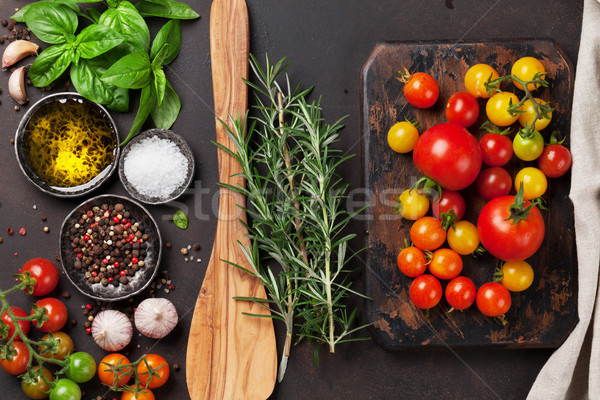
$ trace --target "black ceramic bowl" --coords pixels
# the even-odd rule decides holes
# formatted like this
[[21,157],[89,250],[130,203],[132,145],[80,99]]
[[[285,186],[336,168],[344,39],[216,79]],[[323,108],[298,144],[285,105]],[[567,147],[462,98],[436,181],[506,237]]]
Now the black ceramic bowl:
[[[64,198],[71,198],[83,196],[98,188],[101,185],[113,174],[116,169],[120,152],[118,133],[115,123],[108,111],[102,105],[91,102],[79,94],[72,92],[64,92],[49,95],[41,99],[29,108],[22,118],[16,132],[15,139],[15,150],[18,163],[22,171],[30,182],[42,191],[51,195]],[[114,146],[112,162],[96,176],[86,183],[77,186],[69,187],[62,187],[50,185],[34,172],[29,164],[24,147],[24,138],[27,126],[36,112],[46,105],[53,102],[66,102],[68,101],[84,102],[92,105],[107,121],[111,128]]]
[[[182,195],[188,187],[193,179],[195,164],[193,154],[187,142],[180,136],[169,130],[161,129],[150,129],[139,134],[124,146],[118,168],[119,178],[124,187],[133,198],[147,204],[162,204],[175,199]],[[187,160],[187,167],[186,176],[182,184],[180,185],[167,195],[162,197],[148,195],[140,192],[132,183],[128,181],[124,169],[125,161],[133,146],[150,137],[155,137],[168,140],[174,143],[178,148],[181,153]]]
[[[140,293],[149,285],[155,276],[160,262],[162,247],[162,239],[157,224],[148,211],[141,205],[135,201],[122,196],[114,195],[100,195],[84,202],[74,209],[64,220],[61,228],[59,242],[60,258],[63,269],[71,283],[83,294],[94,299],[104,301],[115,301],[124,299]],[[129,277],[129,283],[125,285],[121,284],[117,286],[110,284],[105,286],[100,283],[90,283],[85,277],[86,268],[78,269],[74,266],[78,256],[71,247],[70,230],[80,219],[82,214],[96,206],[100,207],[103,204],[108,204],[113,206],[118,203],[124,204],[125,209],[131,213],[131,218],[139,222],[139,229],[148,235],[148,239],[142,244],[146,246],[146,255],[143,260],[145,265],[137,271],[133,277]]]

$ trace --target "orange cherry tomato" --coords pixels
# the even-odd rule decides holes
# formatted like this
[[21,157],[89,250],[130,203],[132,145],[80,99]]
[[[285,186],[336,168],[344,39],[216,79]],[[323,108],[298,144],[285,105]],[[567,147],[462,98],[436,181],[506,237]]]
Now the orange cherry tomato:
[[429,269],[432,274],[439,279],[448,280],[455,278],[459,275],[463,268],[463,262],[459,254],[453,250],[445,248],[440,248],[434,252],[430,263],[429,264]]
[[[153,389],[163,386],[167,381],[170,374],[170,370],[168,362],[161,356],[156,354],[146,354],[146,359],[138,364],[137,371],[141,384],[145,387]],[[154,369],[155,376],[150,377],[149,370]]]
[[440,220],[429,216],[421,218],[414,222],[410,230],[410,234],[411,240],[416,247],[423,250],[433,251],[441,246],[446,239],[446,232],[442,228]]
[[111,353],[104,357],[99,364],[97,369],[99,378],[101,382],[109,386],[115,385],[119,387],[125,385],[130,379],[132,375],[132,371],[131,367],[125,368],[122,372],[116,373],[110,368],[113,366],[123,366],[131,363],[127,357],[118,353]]

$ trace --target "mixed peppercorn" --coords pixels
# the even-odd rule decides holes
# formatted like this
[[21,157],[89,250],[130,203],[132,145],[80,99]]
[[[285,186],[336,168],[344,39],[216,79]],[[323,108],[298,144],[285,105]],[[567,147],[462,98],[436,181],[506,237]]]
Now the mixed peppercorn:
[[81,215],[80,219],[70,228],[70,236],[71,246],[76,255],[75,268],[82,270],[89,283],[99,283],[105,286],[111,284],[115,286],[126,285],[139,269],[143,268],[146,255],[146,242],[148,235],[143,233],[138,221],[134,219],[129,211],[125,209],[123,204],[118,203],[113,206],[106,204],[94,207]]

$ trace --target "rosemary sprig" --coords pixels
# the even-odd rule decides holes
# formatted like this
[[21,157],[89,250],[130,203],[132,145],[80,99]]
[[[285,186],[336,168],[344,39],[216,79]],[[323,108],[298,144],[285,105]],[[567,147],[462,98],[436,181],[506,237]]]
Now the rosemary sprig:
[[[247,211],[251,221],[247,225],[252,243],[251,248],[242,248],[252,268],[246,271],[259,278],[268,292],[268,300],[251,298],[237,298],[254,302],[270,309],[272,318],[283,321],[286,328],[286,340],[278,374],[279,382],[284,376],[296,326],[298,339],[327,345],[332,354],[337,343],[363,339],[351,337],[353,333],[365,326],[353,327],[357,310],[347,311],[344,301],[351,295],[363,296],[352,289],[348,271],[345,267],[351,258],[348,254],[348,244],[356,234],[345,234],[345,229],[352,218],[364,209],[348,212],[344,207],[348,187],[336,173],[336,169],[352,156],[344,156],[332,146],[338,141],[342,119],[328,125],[323,119],[319,100],[308,102],[312,87],[302,90],[300,85],[292,88],[283,59],[272,66],[267,56],[265,70],[252,55],[251,66],[258,83],[246,82],[253,90],[257,116],[236,120],[230,117],[227,133],[234,144],[234,151],[219,145],[239,162],[247,186],[225,186],[246,196],[249,203]],[[284,78],[284,87],[277,82],[278,78]]]

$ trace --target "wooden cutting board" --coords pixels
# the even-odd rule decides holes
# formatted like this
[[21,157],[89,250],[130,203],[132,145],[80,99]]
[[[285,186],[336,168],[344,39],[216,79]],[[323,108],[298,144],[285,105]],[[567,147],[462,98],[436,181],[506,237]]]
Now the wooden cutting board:
[[[395,199],[419,178],[410,153],[406,155],[395,154],[387,145],[387,132],[394,123],[406,119],[417,119],[424,129],[445,121],[444,108],[448,97],[458,91],[465,91],[463,80],[468,67],[477,63],[489,63],[502,75],[510,74],[511,63],[524,56],[536,56],[546,67],[550,87],[542,90],[537,96],[549,101],[556,110],[551,123],[542,133],[547,142],[552,131],[559,130],[568,142],[574,70],[562,51],[551,40],[517,40],[462,43],[441,42],[386,43],[377,45],[362,70],[361,114],[366,186],[370,195],[367,215],[366,292],[372,299],[366,303],[366,318],[373,323],[372,332],[380,344],[388,350],[430,346],[499,345],[509,347],[556,347],[561,344],[577,322],[577,273],[572,204],[569,199],[570,173],[558,179],[550,179],[546,196],[550,210],[543,212],[547,231],[542,247],[529,261],[535,272],[534,282],[527,291],[512,294],[512,306],[506,316],[509,323],[504,327],[494,319],[483,316],[474,305],[465,312],[446,313],[450,306],[444,300],[426,316],[410,302],[408,292],[411,279],[400,273],[396,263],[397,256],[409,234],[411,223],[392,213]],[[419,110],[408,104],[403,96],[402,85],[394,76],[404,67],[413,72],[427,72],[436,78],[440,86],[440,99],[431,109]],[[462,275],[470,277],[478,287],[491,279],[498,262],[488,254],[476,259],[470,256],[463,256],[464,266]],[[467,203],[466,219],[474,223],[484,203],[473,187],[461,192]],[[478,127],[486,120],[484,99],[480,99],[480,119],[469,130],[478,138],[484,135]],[[538,164],[514,160],[506,167],[513,178],[521,167]]]
[[[253,303],[234,300],[236,296],[245,297],[266,298],[265,289],[255,277],[227,263],[233,263],[251,271],[250,266],[239,245],[249,248],[250,240],[245,236],[248,232],[241,220],[246,221],[244,196],[222,187],[219,192],[219,211],[216,233],[211,256],[194,311],[188,343],[186,365],[188,389],[192,400],[207,399],[265,399],[269,397],[275,385],[277,355],[272,319],[247,316],[241,313],[268,314],[268,310]],[[248,79],[249,29],[247,8],[244,0],[214,0],[211,7],[210,22],[211,58],[216,124],[217,142],[230,149],[234,148],[221,121],[231,125],[229,115],[234,118],[243,117],[247,109],[247,86],[241,79]],[[240,173],[241,169],[237,161],[223,150],[218,150],[218,166],[220,182],[232,185],[245,185],[244,179],[234,175]]]

